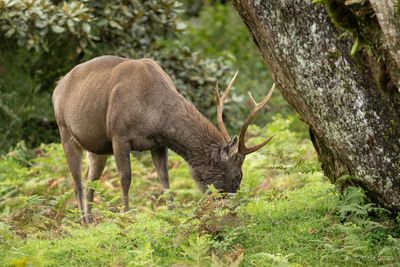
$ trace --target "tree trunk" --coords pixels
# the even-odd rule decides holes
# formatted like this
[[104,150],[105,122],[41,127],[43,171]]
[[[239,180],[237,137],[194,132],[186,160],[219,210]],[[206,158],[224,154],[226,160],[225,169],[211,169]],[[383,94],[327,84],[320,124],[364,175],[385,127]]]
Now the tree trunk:
[[341,0],[324,0],[324,5],[302,0],[234,0],[234,5],[249,29],[284,97],[310,127],[310,134],[325,173],[332,182],[357,185],[363,187],[371,198],[392,211],[400,211],[400,96],[399,89],[400,63],[398,18],[393,0],[370,0],[370,2],[354,0]]

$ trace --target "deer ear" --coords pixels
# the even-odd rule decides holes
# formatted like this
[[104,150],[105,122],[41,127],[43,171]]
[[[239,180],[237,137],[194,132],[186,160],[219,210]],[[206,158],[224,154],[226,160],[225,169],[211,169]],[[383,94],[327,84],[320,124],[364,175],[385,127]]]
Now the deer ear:
[[227,160],[234,154],[238,152],[238,137],[236,136],[234,136],[230,142],[222,147],[221,152],[221,159],[226,160]]

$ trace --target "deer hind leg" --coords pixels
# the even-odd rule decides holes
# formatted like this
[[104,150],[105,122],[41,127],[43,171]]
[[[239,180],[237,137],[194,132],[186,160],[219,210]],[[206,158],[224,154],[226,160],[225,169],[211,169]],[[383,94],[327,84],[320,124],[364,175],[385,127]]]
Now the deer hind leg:
[[156,169],[158,175],[160,180],[163,187],[164,193],[167,194],[167,204],[170,209],[174,208],[173,207],[172,202],[173,202],[173,198],[169,190],[170,185],[169,184],[169,179],[167,162],[168,158],[168,151],[166,147],[158,147],[158,148],[151,150],[152,159]]
[[113,146],[113,152],[115,159],[118,171],[119,171],[122,189],[122,195],[124,206],[124,210],[125,212],[129,210],[129,190],[131,182],[131,175],[130,152],[130,145],[128,142],[124,142],[116,140],[113,140],[112,144]]
[[[88,182],[100,180],[99,179],[103,171],[107,161],[107,156],[103,155],[100,155],[89,152],[88,155],[88,167],[86,175]],[[92,217],[91,210],[94,197],[94,189],[89,186],[88,186],[86,190],[86,195],[85,218],[87,223],[91,223],[93,219]]]
[[82,218],[82,222],[85,223],[84,218],[84,204],[83,187],[81,179],[82,157],[83,152],[82,149],[75,139],[72,136],[66,127],[60,127],[60,133],[61,141],[64,151],[69,168],[74,181],[74,187],[75,193],[78,203],[79,208],[81,212]]

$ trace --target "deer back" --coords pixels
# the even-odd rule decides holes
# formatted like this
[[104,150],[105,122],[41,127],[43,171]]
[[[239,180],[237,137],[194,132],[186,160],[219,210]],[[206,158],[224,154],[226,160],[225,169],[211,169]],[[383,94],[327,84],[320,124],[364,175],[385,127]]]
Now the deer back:
[[170,78],[154,61],[147,59],[133,60],[111,56],[103,56],[78,65],[59,81],[53,95],[53,101],[57,123],[61,126],[67,127],[77,141],[86,149],[95,153],[111,153],[111,139],[116,136],[123,138],[129,135],[135,135],[133,139],[135,150],[146,150],[157,144],[147,137],[156,135],[164,129],[166,123],[176,116],[176,110],[189,103],[179,94]]

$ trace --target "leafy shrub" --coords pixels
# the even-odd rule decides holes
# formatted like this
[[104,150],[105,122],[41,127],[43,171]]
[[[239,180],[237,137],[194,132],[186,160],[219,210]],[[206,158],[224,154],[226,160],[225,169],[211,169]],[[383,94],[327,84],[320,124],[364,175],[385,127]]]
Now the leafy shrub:
[[128,1],[91,1],[75,1],[62,2],[46,0],[34,1],[17,1],[1,0],[0,5],[0,12],[1,29],[4,36],[12,41],[16,41],[19,46],[29,49],[33,48],[38,52],[48,51],[56,47],[65,46],[65,42],[70,41],[71,51],[75,57],[84,50],[93,51],[97,48],[101,50],[102,46],[107,45],[107,50],[116,49],[117,54],[125,53],[126,55],[135,54],[137,50],[146,51],[143,46],[152,46],[157,39],[168,38],[168,34],[175,38],[177,32],[183,27],[176,21],[179,10],[179,3],[171,0],[155,1],[144,1],[140,0]]

